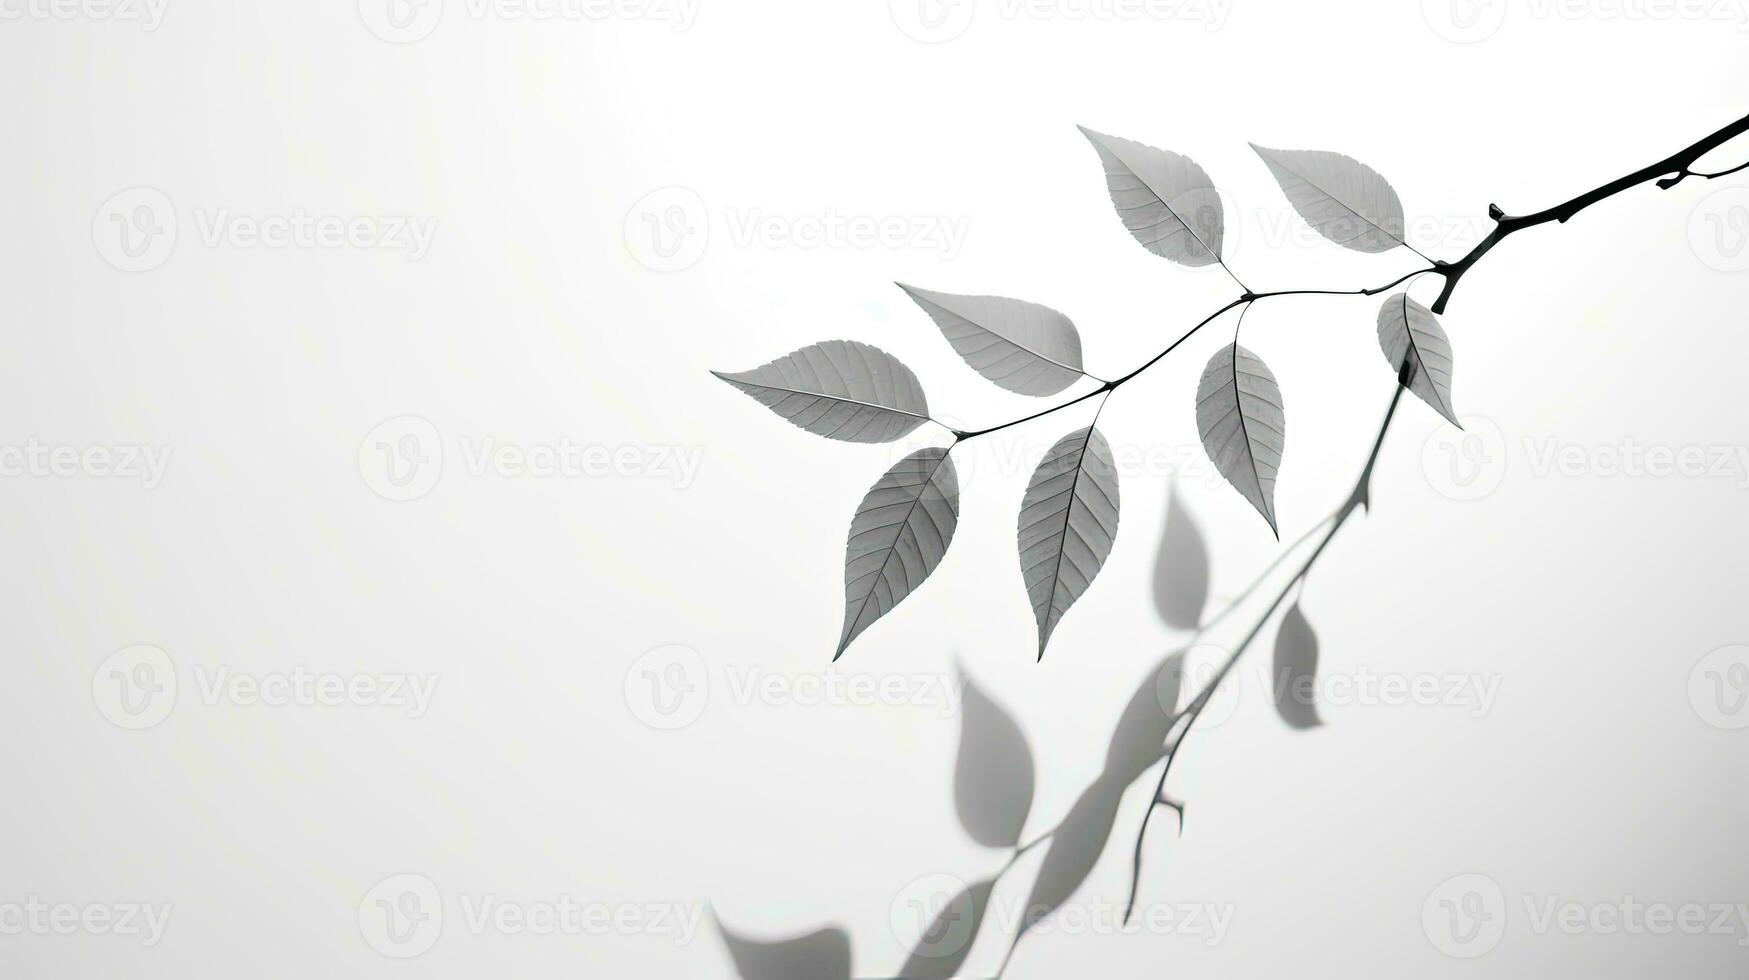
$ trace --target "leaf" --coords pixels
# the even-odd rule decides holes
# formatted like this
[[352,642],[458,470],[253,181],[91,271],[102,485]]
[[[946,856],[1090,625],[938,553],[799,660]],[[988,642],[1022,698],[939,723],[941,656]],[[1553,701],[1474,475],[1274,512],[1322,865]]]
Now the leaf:
[[925,580],[941,562],[956,531],[959,490],[956,471],[946,448],[927,448],[911,454],[894,465],[872,487],[859,506],[850,526],[845,563],[846,614],[834,661],[859,634],[891,610]]
[[1050,636],[1065,613],[1085,591],[1111,551],[1119,519],[1119,495],[1117,475],[1108,443],[1095,428],[1087,427],[1063,437],[1045,455],[1032,476],[1024,496],[1018,522],[1018,544],[1021,568],[1038,625],[1040,660]]
[[1168,625],[1179,630],[1194,630],[1200,625],[1209,590],[1209,555],[1204,539],[1193,517],[1182,505],[1175,489],[1169,496],[1168,511],[1154,574],[1154,592],[1157,610]]
[[1343,154],[1327,151],[1273,149],[1250,144],[1270,169],[1296,211],[1323,237],[1348,249],[1375,254],[1404,244],[1404,209],[1397,194],[1384,178],[1368,166]]
[[1308,729],[1320,725],[1315,703],[1311,700],[1311,688],[1316,679],[1319,649],[1316,635],[1297,601],[1286,613],[1279,628],[1274,651],[1275,701],[1278,712],[1287,724],[1297,729]]
[[841,928],[827,928],[785,941],[769,942],[754,941],[735,935],[718,919],[718,925],[739,975],[747,980],[848,980],[851,973],[851,948],[849,935]]
[[974,883],[944,905],[897,975],[908,980],[945,980],[957,976],[971,950],[989,904],[990,896],[996,882],[992,879]]
[[1102,776],[1084,791],[1052,836],[1049,848],[1028,897],[1015,941],[1072,897],[1094,868],[1105,847],[1113,828],[1124,785]]
[[1187,267],[1201,267],[1219,262],[1224,234],[1224,210],[1219,194],[1205,171],[1190,159],[1177,153],[1078,127],[1095,148],[1104,166],[1108,190],[1117,212],[1132,235],[1149,251]]
[[1119,719],[1109,746],[1104,769],[1106,776],[1125,786],[1164,757],[1166,740],[1176,718],[1183,673],[1183,654],[1181,650],[1168,656],[1136,691]]
[[758,368],[739,373],[712,372],[719,378],[742,390],[780,416],[809,432],[836,440],[861,443],[894,442],[930,419],[926,399],[916,375],[896,358],[872,346],[851,341],[827,341],[799,349]]
[[1451,389],[1453,363],[1451,346],[1435,315],[1404,292],[1387,298],[1378,315],[1378,333],[1380,345],[1388,362],[1401,378],[1406,368],[1409,373],[1407,389],[1431,406],[1454,425],[1463,428],[1452,406]]
[[986,846],[1008,848],[1017,845],[1030,809],[1034,791],[1034,765],[1029,746],[1021,729],[1001,707],[986,697],[974,684],[966,683],[961,714],[961,740],[955,768],[954,798],[957,812],[964,828],[975,841]]
[[1218,471],[1264,516],[1278,537],[1273,497],[1285,439],[1285,420],[1279,388],[1269,368],[1251,352],[1233,343],[1217,351],[1203,371],[1197,390],[1197,422],[1203,445]]
[[1000,387],[1020,394],[1038,396],[1057,394],[1084,377],[1080,336],[1071,321],[1061,313],[1038,304],[996,296],[968,296],[940,293],[897,283],[938,325],[957,353],[976,371]]

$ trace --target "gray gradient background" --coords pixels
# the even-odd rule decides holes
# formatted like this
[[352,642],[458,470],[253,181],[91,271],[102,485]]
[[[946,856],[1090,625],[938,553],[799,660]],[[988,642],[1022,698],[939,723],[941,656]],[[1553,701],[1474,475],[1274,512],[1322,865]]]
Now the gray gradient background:
[[[988,873],[1003,862],[958,829],[949,788],[959,722],[937,705],[739,703],[726,680],[755,668],[788,683],[824,672],[841,620],[843,528],[863,491],[904,448],[830,444],[794,429],[711,377],[831,337],[876,343],[916,369],[941,415],[987,425],[1037,407],[977,379],[890,281],[1019,296],[1066,311],[1081,327],[1091,371],[1123,372],[1233,294],[1219,270],[1184,270],[1144,253],[1118,226],[1078,123],[1192,154],[1231,198],[1232,265],[1257,288],[1372,286],[1411,268],[1410,258],[1351,254],[1306,236],[1245,142],[1342,149],[1390,176],[1413,216],[1456,229],[1431,254],[1461,255],[1490,200],[1518,213],[1547,206],[1681,147],[1749,109],[1749,35],[1731,21],[1558,15],[1515,4],[1492,37],[1454,44],[1414,2],[1234,2],[1218,31],[1192,19],[1005,18],[991,1],[959,38],[919,44],[883,3],[704,3],[687,31],[653,18],[475,17],[457,0],[426,39],[386,44],[353,4],[171,3],[156,31],[100,18],[0,20],[6,144],[0,200],[0,443],[170,447],[164,481],[13,475],[0,480],[0,548],[9,602],[0,712],[12,741],[0,827],[0,902],[174,903],[161,944],[108,935],[0,935],[0,972],[18,976],[725,976],[729,961],[708,917],[689,943],[635,931],[534,937],[468,929],[461,898],[713,906],[737,931],[774,938],[837,922],[853,933],[859,974],[890,972],[904,955],[889,910],[919,875]],[[1456,401],[1506,440],[1498,490],[1469,502],[1442,493],[1434,412],[1407,401],[1377,473],[1377,510],[1341,533],[1304,597],[1331,674],[1486,675],[1500,684],[1492,707],[1328,705],[1322,730],[1288,731],[1255,685],[1241,687],[1231,719],[1193,738],[1172,784],[1193,808],[1186,836],[1154,835],[1142,899],[1229,906],[1227,936],[1054,934],[1027,939],[1009,976],[1741,977],[1749,936],[1536,932],[1525,902],[1749,903],[1749,732],[1712,725],[1689,698],[1690,674],[1709,650],[1749,642],[1744,478],[1535,473],[1522,445],[1741,447],[1749,437],[1742,385],[1749,278],[1689,231],[1744,205],[1718,182],[1623,194],[1573,222],[1516,236],[1466,280],[1445,322],[1457,352]],[[1026,472],[1000,455],[1041,451],[1075,423],[1064,416],[969,453],[959,538],[930,583],[856,643],[838,671],[908,678],[965,669],[1022,721],[1039,766],[1030,833],[1053,824],[1097,771],[1118,709],[1175,637],[1148,598],[1167,474],[1125,473],[1123,525],[1112,558],[1038,664],[1011,536]],[[1258,307],[1245,334],[1282,380],[1291,433],[1278,499],[1284,536],[1297,535],[1340,500],[1392,390],[1365,299],[1291,299]],[[204,245],[195,211],[436,216],[430,253]],[[293,670],[437,677],[431,709],[204,704],[193,670],[269,675]],[[674,446],[704,453],[696,479],[470,475],[454,440],[487,436],[515,445]],[[1100,423],[1116,447],[1163,447],[1197,461],[1190,392],[1218,331],[1117,394]],[[755,210],[783,224],[823,214],[970,221],[961,249],[740,244],[732,224]],[[112,652],[142,642],[167,651],[182,688],[167,720],[141,732],[113,726],[93,703],[93,676]],[[389,502],[361,475],[359,444],[385,418],[427,418],[446,440],[443,478],[421,500]],[[395,873],[425,874],[444,896],[442,937],[417,959],[380,956],[358,924],[365,893]],[[1243,500],[1202,473],[1181,483],[1212,547],[1217,598],[1238,591],[1277,548]],[[153,271],[126,274],[105,263],[100,210],[115,192],[143,184],[169,195],[181,225],[173,256]],[[1446,957],[1422,927],[1423,901],[1463,873],[1487,874],[1504,893],[1505,935],[1480,959]],[[696,722],[659,732],[628,705],[627,671],[666,643],[696,649],[712,688]],[[699,194],[711,232],[702,257],[679,272],[648,269],[641,198],[670,185]],[[1146,788],[1135,788],[1085,900],[1119,902]],[[969,973],[992,967],[1000,942],[986,936]]]

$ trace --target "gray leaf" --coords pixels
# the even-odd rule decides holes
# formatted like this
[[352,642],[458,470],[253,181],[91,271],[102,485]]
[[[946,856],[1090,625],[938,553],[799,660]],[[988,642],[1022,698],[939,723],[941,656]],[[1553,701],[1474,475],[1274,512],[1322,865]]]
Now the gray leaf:
[[1179,154],[1079,127],[1095,148],[1105,168],[1108,189],[1114,205],[1127,230],[1149,251],[1185,266],[1198,267],[1219,263],[1224,233],[1223,204],[1209,176],[1195,162]]
[[1453,362],[1449,340],[1432,312],[1412,299],[1405,292],[1387,298],[1380,310],[1377,323],[1380,346],[1392,368],[1402,376],[1406,365],[1409,371],[1408,390],[1433,408],[1455,425],[1462,427],[1452,406],[1451,389]]
[[988,906],[995,883],[993,879],[974,883],[943,906],[897,975],[906,980],[946,980],[957,976],[970,952]]
[[1006,712],[968,681],[965,688],[961,717],[961,740],[955,768],[954,798],[959,819],[970,836],[984,846],[1008,848],[1017,845],[1030,809],[1034,791],[1034,763],[1022,730]]
[[858,635],[893,608],[923,582],[941,562],[956,531],[959,490],[956,471],[946,448],[927,448],[905,457],[884,474],[863,499],[852,521],[847,544],[845,567],[846,612],[835,660]]
[[789,940],[774,942],[759,942],[735,935],[718,920],[718,925],[739,975],[747,980],[848,980],[851,973],[851,948],[849,935],[841,928],[827,928]]
[[1018,541],[1020,564],[1037,621],[1040,660],[1050,636],[1065,613],[1085,591],[1111,551],[1119,520],[1119,492],[1117,475],[1108,443],[1094,428],[1088,427],[1065,436],[1048,451],[1035,471],[1025,493],[1018,522]]
[[1041,396],[1059,393],[1083,377],[1081,341],[1075,326],[1065,315],[1044,306],[1015,299],[992,296],[968,296],[934,292],[900,283],[898,284],[935,322],[960,356],[985,378],[1006,389],[1024,395]]
[[1287,724],[1297,729],[1307,729],[1321,725],[1311,693],[1317,674],[1319,647],[1316,635],[1297,602],[1285,614],[1278,632],[1274,653],[1275,702],[1279,714]]
[[1154,574],[1154,590],[1157,609],[1167,624],[1175,629],[1192,630],[1199,626],[1209,591],[1209,557],[1204,539],[1194,519],[1181,503],[1175,489],[1169,496],[1168,512]]
[[1197,422],[1204,448],[1220,473],[1263,515],[1278,536],[1273,497],[1285,439],[1285,418],[1279,388],[1272,373],[1255,354],[1235,344],[1221,348],[1210,360],[1200,379],[1197,395]]
[[1404,244],[1404,213],[1400,198],[1388,182],[1373,169],[1343,154],[1327,151],[1273,149],[1251,144],[1272,172],[1296,211],[1323,237],[1346,248],[1367,253],[1379,253]]
[[1167,657],[1137,690],[1126,707],[1113,733],[1105,764],[1105,773],[1120,785],[1126,785],[1164,757],[1165,742],[1177,713],[1183,674],[1183,652],[1175,652]]
[[716,376],[737,387],[790,422],[817,435],[848,442],[875,443],[896,441],[930,419],[922,386],[912,371],[892,356],[872,346],[850,341],[828,341],[802,348],[755,369],[739,373],[713,372]]
[[1089,875],[1103,852],[1113,828],[1124,785],[1103,776],[1085,790],[1054,833],[1024,908],[1020,929],[1015,941],[1072,897]]

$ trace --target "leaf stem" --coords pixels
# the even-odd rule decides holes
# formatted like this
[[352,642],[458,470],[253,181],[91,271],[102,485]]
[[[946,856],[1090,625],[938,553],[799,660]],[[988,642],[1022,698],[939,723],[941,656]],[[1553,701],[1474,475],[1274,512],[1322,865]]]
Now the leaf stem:
[[[1014,427],[1063,410],[1090,399],[1115,390],[1165,358],[1202,329],[1229,311],[1263,299],[1290,296],[1371,296],[1384,292],[1417,276],[1438,270],[1432,266],[1415,270],[1380,286],[1353,290],[1290,289],[1257,293],[1249,292],[1219,308],[1192,327],[1167,347],[1130,371],[1113,380],[1103,381],[1099,387],[1057,405],[987,428],[969,431],[949,430],[955,437],[954,444]],[[1096,380],[1101,380],[1091,375],[1087,376]]]

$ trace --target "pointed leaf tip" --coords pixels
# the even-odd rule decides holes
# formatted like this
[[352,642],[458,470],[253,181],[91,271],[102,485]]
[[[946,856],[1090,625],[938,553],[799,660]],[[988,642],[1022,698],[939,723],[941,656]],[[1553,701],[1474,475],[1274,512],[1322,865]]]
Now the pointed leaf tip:
[[1119,521],[1119,481],[1109,444],[1094,427],[1087,427],[1066,435],[1047,452],[1032,475],[1023,499],[1017,530],[1020,565],[1038,626],[1040,661],[1051,636],[1063,616],[1084,593],[1110,554]]
[[826,341],[800,349],[752,370],[734,373],[712,372],[793,424],[815,434],[835,440],[862,443],[893,442],[929,421],[928,403],[916,375],[898,359],[874,346],[851,341]]
[[1461,430],[1462,425],[1452,404],[1453,355],[1450,343],[1436,316],[1426,307],[1412,299],[1406,291],[1388,297],[1381,306],[1377,320],[1378,336],[1381,349],[1389,364],[1398,371],[1401,384]]
[[1279,535],[1273,496],[1285,442],[1285,416],[1279,387],[1270,369],[1252,352],[1232,343],[1215,352],[1206,366],[1198,385],[1196,413],[1198,427],[1205,450],[1219,472],[1265,519],[1278,541]]
[[845,617],[834,663],[860,634],[920,586],[942,561],[957,529],[959,494],[958,476],[947,449],[932,447],[909,454],[888,470],[867,493],[853,517],[846,546],[845,573]]
[[1042,305],[1006,297],[950,294],[899,284],[909,297],[927,314],[966,363],[992,383],[1019,394],[1041,396],[1059,393],[1083,378],[1081,337],[1070,319],[1058,311]]
[[1340,153],[1317,150],[1284,150],[1249,144],[1263,160],[1296,211],[1321,237],[1352,250],[1373,254],[1404,245],[1404,209],[1396,192],[1383,177],[1367,165]]
[[1224,233],[1224,205],[1208,174],[1190,158],[1159,148],[1079,127],[1099,156],[1105,172],[1108,193],[1117,212],[1131,236],[1152,253],[1187,267],[1202,267],[1220,262]]

